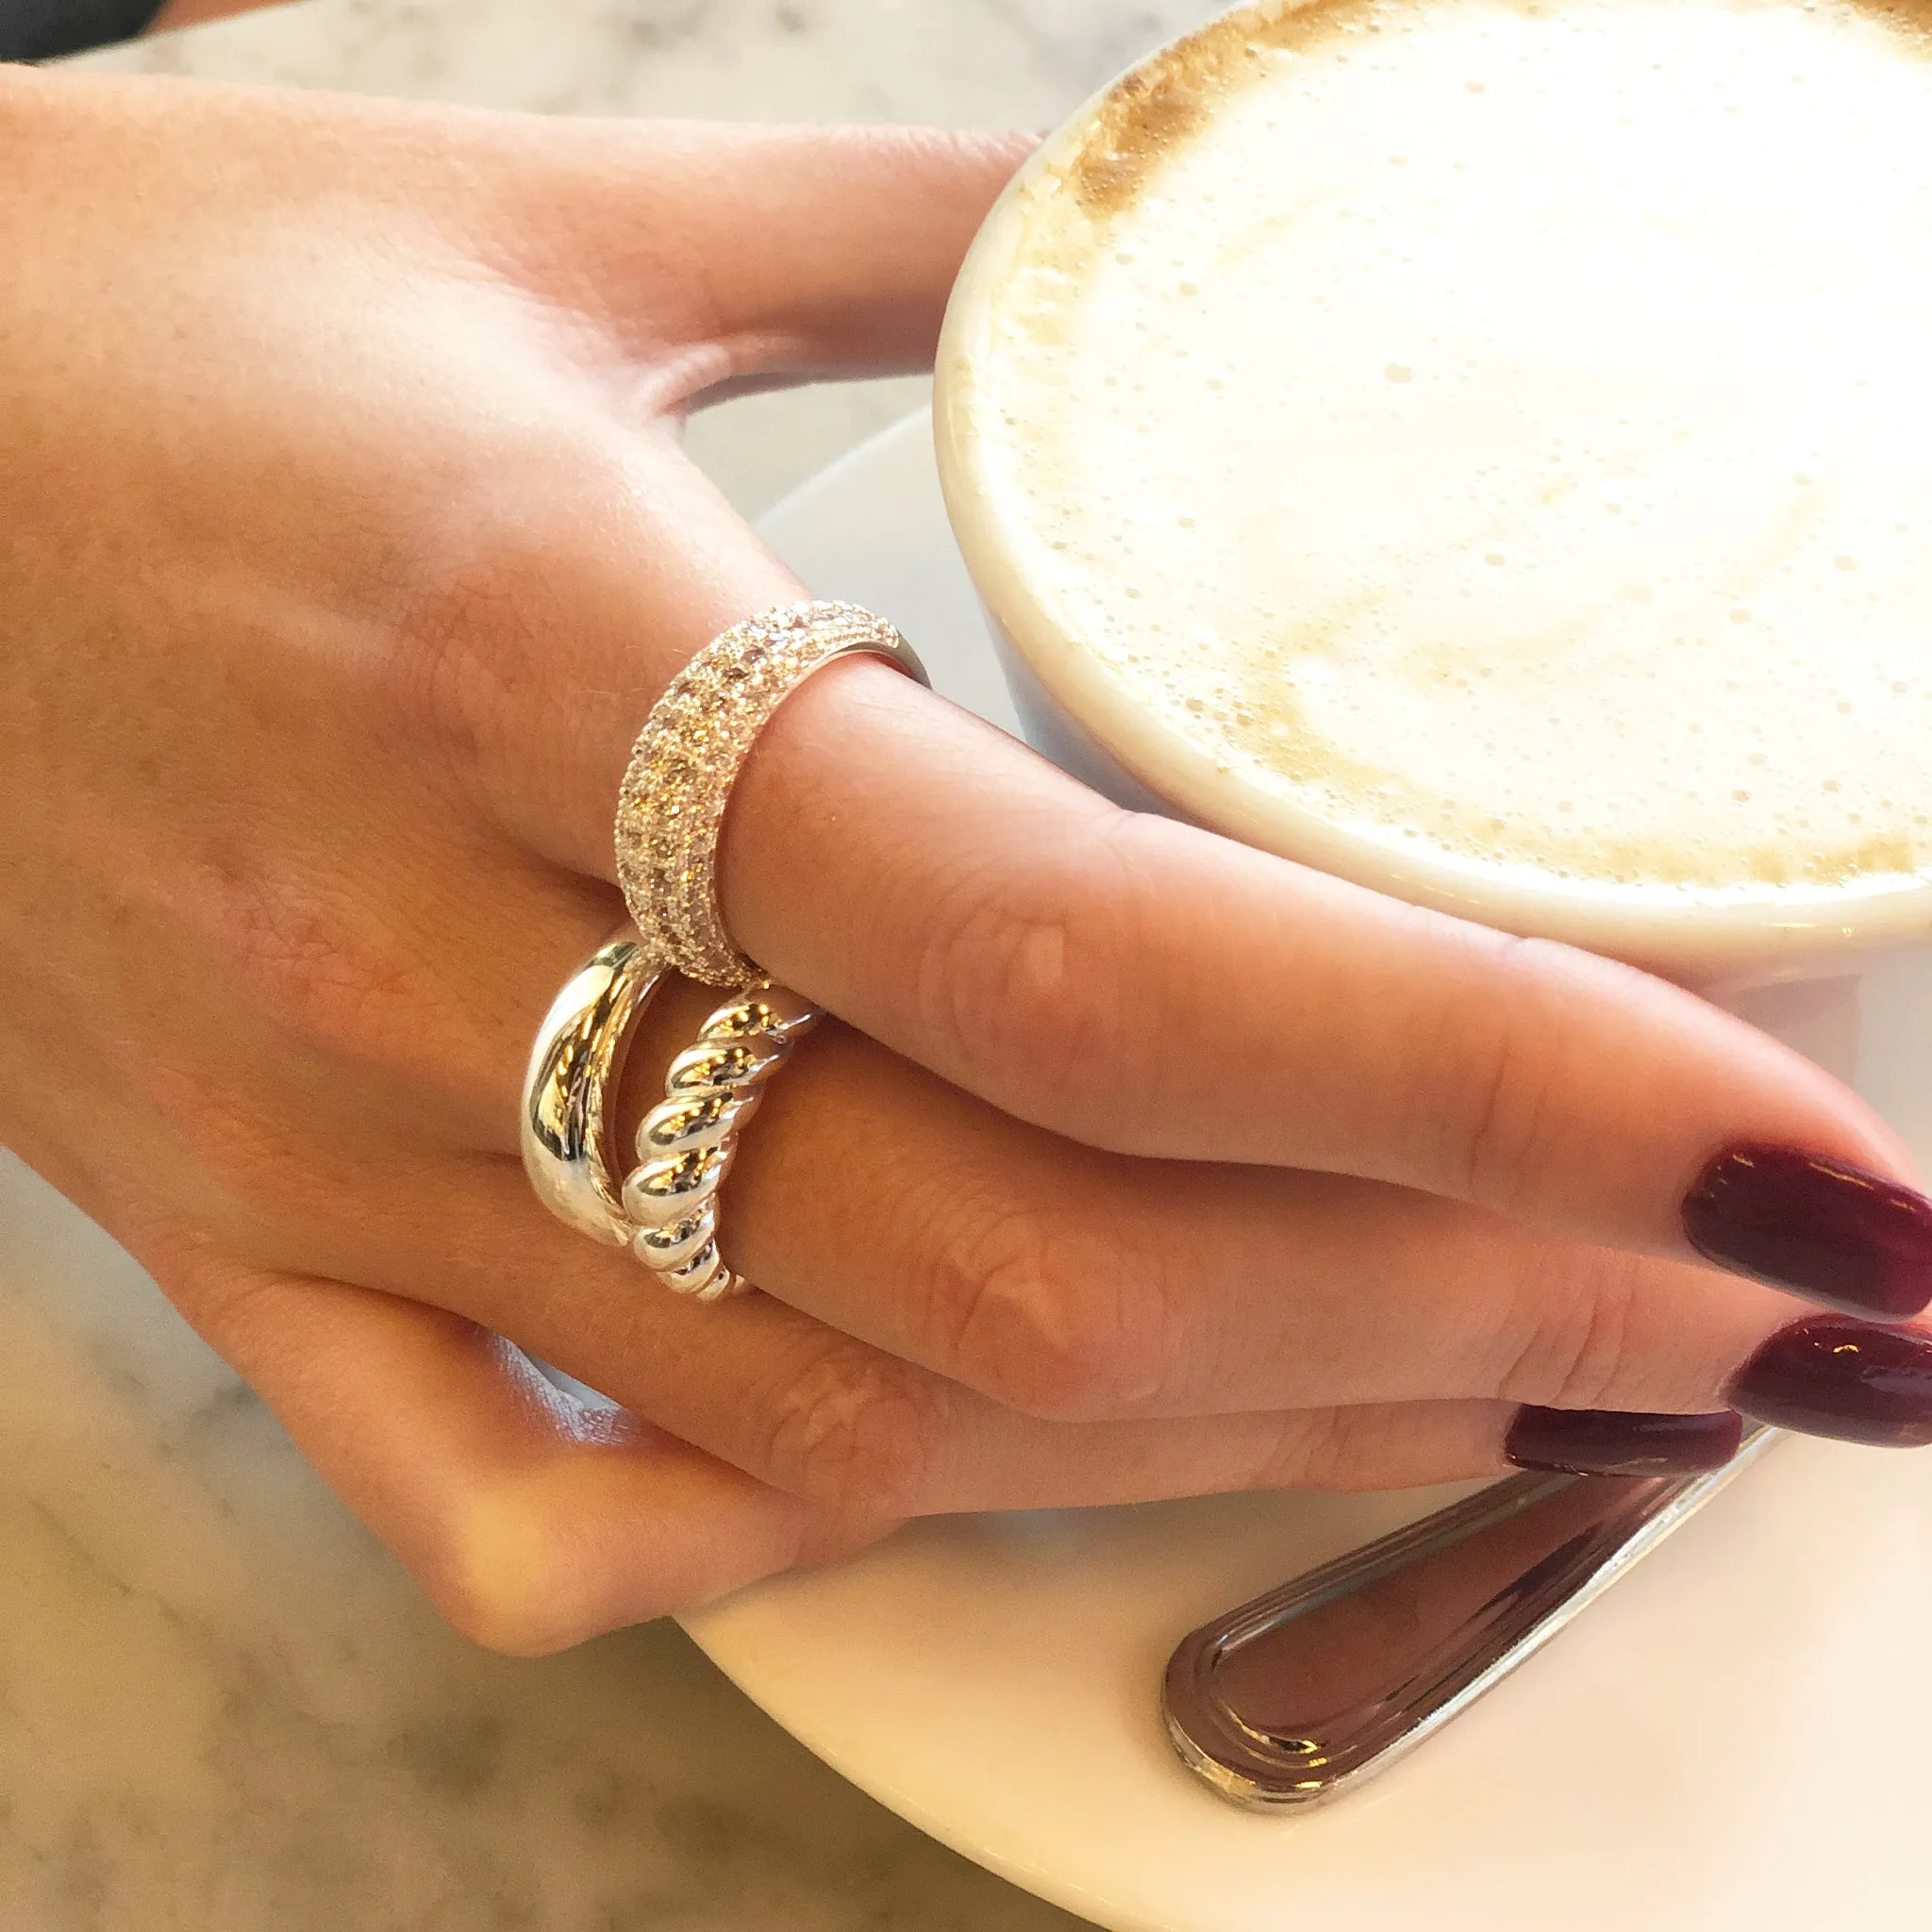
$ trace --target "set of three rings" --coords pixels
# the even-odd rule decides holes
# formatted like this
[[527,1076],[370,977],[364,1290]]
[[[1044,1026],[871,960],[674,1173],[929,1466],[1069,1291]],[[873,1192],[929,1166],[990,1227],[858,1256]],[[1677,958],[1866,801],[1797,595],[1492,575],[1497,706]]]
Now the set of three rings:
[[[741,1293],[751,1286],[724,1263],[719,1245],[717,1197],[743,1128],[794,1042],[822,1017],[812,1002],[769,979],[734,943],[724,926],[717,888],[718,842],[733,786],[760,732],[785,698],[814,672],[846,655],[879,656],[924,684],[927,676],[907,641],[874,615],[852,604],[815,602],[769,611],[730,628],[697,654],[658,699],[640,735],[620,793],[616,867],[631,921],[588,959],[558,996],[539,1031],[525,1082],[520,1131],[525,1168],[540,1199],[570,1225],[604,1243],[625,1246],[667,1288],[708,1303]],[[617,1092],[633,1037],[667,974],[675,972],[702,984],[741,988],[707,1019],[696,1041],[671,1061],[662,1099],[637,1130],[636,1161],[620,1184],[609,1156]]]

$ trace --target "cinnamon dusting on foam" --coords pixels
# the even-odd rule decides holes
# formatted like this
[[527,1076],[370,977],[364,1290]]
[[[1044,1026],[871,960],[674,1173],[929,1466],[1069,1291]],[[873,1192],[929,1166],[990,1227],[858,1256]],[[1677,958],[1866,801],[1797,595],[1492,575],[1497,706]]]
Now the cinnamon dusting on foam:
[[1609,889],[1736,897],[1932,875],[1932,5],[1779,0],[1318,0],[1245,8],[1180,42],[1117,87],[1025,199],[1024,234],[971,388],[1012,558],[1047,620],[1215,766],[1374,841]]
[[1124,78],[1103,99],[1076,151],[1062,165],[1062,177],[1090,218],[1100,222],[1132,205],[1148,176],[1172,151],[1193,135],[1229,88],[1254,76],[1256,45],[1284,39],[1299,9],[1277,15],[1273,8],[1248,8],[1214,22],[1160,52]]
[[1264,55],[1271,50],[1300,50],[1376,14],[1387,0],[1264,0],[1264,4],[1237,8],[1158,52],[1117,82],[1100,101],[1079,144],[1056,171],[1090,218],[1101,223],[1129,208],[1162,162],[1195,133],[1230,92],[1265,75]]
[[[1090,218],[1100,223],[1128,208],[1164,159],[1192,136],[1232,90],[1266,76],[1262,57],[1268,50],[1306,51],[1324,39],[1392,18],[1414,0],[1263,0],[1235,8],[1160,50],[1124,75],[1098,101],[1076,146],[1057,163],[1056,174]],[[1904,34],[1932,41],[1932,0],[1866,0],[1858,10]],[[1527,20],[1547,17],[1562,0],[1501,0]]]

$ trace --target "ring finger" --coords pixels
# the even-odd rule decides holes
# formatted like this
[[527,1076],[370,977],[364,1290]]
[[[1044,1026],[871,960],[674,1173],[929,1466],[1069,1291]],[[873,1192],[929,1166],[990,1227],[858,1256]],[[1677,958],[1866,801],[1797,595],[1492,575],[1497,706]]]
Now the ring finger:
[[[482,1158],[408,1177],[407,1195],[433,1187],[437,1220],[374,1231],[375,1279],[359,1283],[457,1313],[591,1385],[641,1417],[777,1489],[812,1500],[850,1524],[970,1509],[1081,1506],[1253,1488],[1401,1486],[1500,1472],[1510,1407],[1485,1401],[1357,1406],[1191,1418],[1068,1421],[1033,1418],[762,1294],[707,1307],[660,1290],[625,1256],[571,1237],[529,1196],[521,1173],[506,1160]],[[200,1327],[219,1329],[222,1310],[186,1307]]]
[[[803,1047],[748,1132],[724,1203],[724,1241],[733,1261],[810,1322],[798,1346],[838,1357],[831,1382],[863,1380],[875,1353],[1008,1410],[1056,1421],[1245,1414],[1449,1399],[1685,1412],[1718,1407],[1725,1376],[1796,1309],[1774,1291],[1687,1267],[1538,1237],[1478,1211],[1380,1184],[1237,1167],[1158,1162],[1097,1152],[1009,1119],[858,1035],[831,1026]],[[333,1213],[326,1175],[303,1216],[305,1252],[258,1257],[441,1299],[609,1388],[638,1351],[658,1357],[663,1341],[629,1339],[631,1312],[663,1298],[625,1257],[598,1253],[536,1214],[509,1163],[483,1158],[395,1176],[352,1218]],[[638,1051],[634,1114],[710,1000],[700,990],[670,991]],[[745,1340],[743,1325],[716,1329],[713,1311],[683,1310],[691,1347]],[[790,1357],[770,1373],[788,1387],[822,1371]],[[657,1392],[632,1386],[655,1419],[679,1429]]]

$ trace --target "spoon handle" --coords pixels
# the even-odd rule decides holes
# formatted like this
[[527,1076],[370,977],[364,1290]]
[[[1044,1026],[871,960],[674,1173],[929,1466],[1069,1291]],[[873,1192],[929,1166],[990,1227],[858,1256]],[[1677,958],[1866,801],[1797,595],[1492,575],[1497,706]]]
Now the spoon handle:
[[1736,1457],[1722,1470],[1689,1477],[1589,1477],[1531,1474],[1514,1476],[1253,1600],[1200,1627],[1181,1641],[1167,1665],[1163,1702],[1170,1737],[1184,1762],[1230,1802],[1259,1808],[1321,1803],[1372,1777],[1460,1712],[1561,1629],[1777,1440],[1778,1430],[1751,1429]]

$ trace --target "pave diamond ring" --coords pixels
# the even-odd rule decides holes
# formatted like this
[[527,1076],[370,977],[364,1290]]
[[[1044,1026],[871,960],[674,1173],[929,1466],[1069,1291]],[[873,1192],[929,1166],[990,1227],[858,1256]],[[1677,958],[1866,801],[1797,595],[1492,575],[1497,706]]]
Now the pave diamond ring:
[[760,613],[726,630],[701,650],[676,676],[654,708],[637,741],[620,793],[616,836],[618,879],[647,954],[704,985],[739,986],[758,978],[760,970],[735,944],[724,926],[717,888],[717,843],[732,788],[758,735],[784,699],[811,674],[843,656],[867,655],[885,658],[923,684],[931,682],[914,652],[898,631],[861,607],[841,602],[809,602]]
[[[758,735],[786,697],[814,672],[843,656],[875,655],[929,686],[919,658],[898,631],[858,605],[813,601],[768,611],[731,627],[700,651],[665,691],[639,735],[621,791],[616,831],[617,873],[635,926],[617,934],[573,976],[541,1028],[525,1083],[522,1141],[525,1162],[539,1197],[563,1220],[600,1241],[625,1246],[667,1288],[708,1303],[744,1292],[749,1285],[725,1266],[718,1251],[716,1193],[766,1083],[820,1013],[810,1002],[768,980],[724,930],[717,891],[717,844],[732,788]],[[664,1098],[639,1128],[636,1164],[619,1190],[608,1154],[616,1090],[633,1032],[665,974],[674,970],[701,984],[742,989],[710,1015],[697,1042],[672,1062]]]

